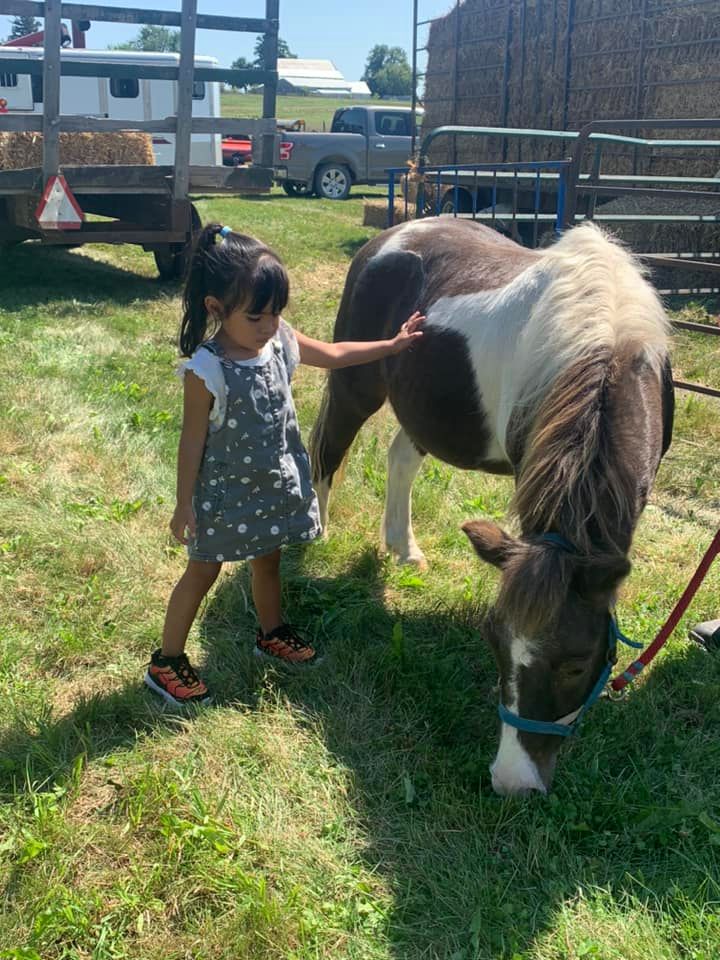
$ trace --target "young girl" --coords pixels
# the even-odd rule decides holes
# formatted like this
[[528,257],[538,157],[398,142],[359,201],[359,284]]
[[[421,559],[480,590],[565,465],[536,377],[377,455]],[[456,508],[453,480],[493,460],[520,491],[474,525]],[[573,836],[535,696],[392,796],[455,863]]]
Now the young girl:
[[317,660],[316,650],[285,621],[281,607],[280,556],[284,544],[310,541],[321,533],[317,501],[311,483],[309,460],[301,440],[290,388],[292,373],[299,362],[326,368],[363,364],[404,350],[423,334],[418,328],[424,318],[415,312],[391,341],[322,343],[294,331],[279,317],[288,302],[289,278],[278,256],[261,242],[217,225],[208,225],[200,235],[186,282],[180,344],[184,357],[184,411],[178,458],[177,502],[170,526],[175,537],[188,547],[188,566],[172,592],[166,615],[161,648],[153,652],[144,683],[167,700],[174,703],[209,702],[211,695],[184,653],[187,636],[201,602],[214,583],[224,562],[249,560],[252,573],[252,591],[259,624],[255,652],[286,663],[308,665]]

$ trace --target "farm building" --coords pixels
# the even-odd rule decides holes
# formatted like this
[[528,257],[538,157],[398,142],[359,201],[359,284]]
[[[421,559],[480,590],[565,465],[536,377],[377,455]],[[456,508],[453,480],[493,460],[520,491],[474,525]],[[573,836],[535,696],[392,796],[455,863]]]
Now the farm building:
[[279,58],[278,63],[279,84],[278,92],[286,94],[308,94],[338,96],[370,96],[370,91],[365,81],[348,81],[330,60]]
[[[720,2],[714,0],[530,0],[458,0],[448,14],[431,22],[427,46],[424,131],[446,124],[576,130],[591,120],[630,118],[689,118],[715,115],[720,97]],[[527,159],[518,140],[504,150],[499,140],[458,140],[456,150],[446,139],[433,148],[433,159],[444,162],[455,159],[461,162]],[[689,173],[686,158],[664,154],[663,160],[648,158],[645,173]],[[718,153],[710,151],[702,155],[692,154],[695,175],[713,175],[717,167]],[[534,159],[559,159],[563,148],[556,144],[533,145]],[[616,154],[617,172],[626,172],[629,156]]]

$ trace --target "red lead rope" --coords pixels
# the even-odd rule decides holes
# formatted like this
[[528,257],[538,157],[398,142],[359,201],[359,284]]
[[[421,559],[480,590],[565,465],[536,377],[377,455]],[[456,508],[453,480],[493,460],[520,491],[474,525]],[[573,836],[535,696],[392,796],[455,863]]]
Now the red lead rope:
[[720,531],[719,529],[706,552],[690,582],[652,644],[642,653],[640,657],[629,666],[625,672],[615,677],[611,684],[612,690],[621,691],[650,663],[671,635],[702,583],[714,559],[720,552]]

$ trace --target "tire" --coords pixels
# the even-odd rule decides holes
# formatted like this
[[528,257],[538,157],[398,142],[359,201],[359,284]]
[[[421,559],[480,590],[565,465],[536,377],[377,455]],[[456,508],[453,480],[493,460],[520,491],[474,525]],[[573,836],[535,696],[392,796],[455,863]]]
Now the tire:
[[313,192],[312,188],[310,185],[295,181],[284,181],[282,184],[282,188],[287,195],[291,197],[311,196]]
[[160,278],[167,281],[171,280],[184,279],[192,254],[195,241],[202,227],[200,217],[195,207],[191,203],[191,233],[184,244],[167,244],[158,250],[154,251],[154,257]]
[[315,192],[318,197],[331,200],[345,200],[349,195],[352,183],[351,171],[345,165],[338,163],[329,163],[318,166],[315,176]]
[[[471,213],[473,208],[472,198],[465,190],[461,189],[458,192],[457,202],[457,213]],[[455,191],[454,188],[445,193],[442,199],[440,210],[441,214],[453,214],[456,212],[455,203]]]

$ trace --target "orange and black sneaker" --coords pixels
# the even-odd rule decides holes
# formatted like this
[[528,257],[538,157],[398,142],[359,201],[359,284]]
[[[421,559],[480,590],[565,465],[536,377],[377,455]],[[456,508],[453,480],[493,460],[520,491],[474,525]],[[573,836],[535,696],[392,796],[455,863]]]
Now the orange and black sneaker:
[[178,656],[164,656],[159,649],[153,652],[144,679],[145,684],[154,692],[160,695],[168,702],[181,705],[192,704],[209,704],[212,698],[206,686],[197,674],[184,653]]
[[276,661],[292,665],[308,666],[316,664],[321,660],[317,652],[309,643],[299,636],[295,629],[290,624],[282,624],[267,634],[263,634],[261,630],[257,632],[255,652],[259,656],[266,656]]

